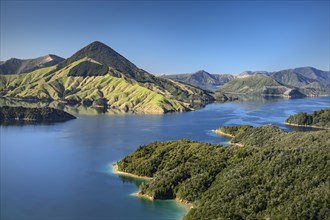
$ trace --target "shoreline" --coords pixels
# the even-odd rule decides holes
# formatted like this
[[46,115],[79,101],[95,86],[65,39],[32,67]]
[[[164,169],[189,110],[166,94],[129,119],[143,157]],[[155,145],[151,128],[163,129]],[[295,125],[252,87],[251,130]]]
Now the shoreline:
[[141,176],[134,174],[121,171],[118,170],[118,165],[116,164],[112,164],[113,168],[113,173],[120,175],[127,176],[135,178],[143,179],[147,180],[151,180],[153,178],[145,176]]
[[[234,136],[230,134],[223,132],[219,130],[212,130],[212,132],[213,132],[220,135],[232,138],[234,138]],[[230,139],[228,142],[225,142],[229,145],[240,147],[244,147],[244,145],[239,143],[232,143]]]
[[[120,175],[127,176],[135,178],[143,179],[148,180],[150,180],[154,178],[144,176],[140,176],[138,175],[125,172],[121,171],[118,170],[118,165],[116,164],[112,164],[113,168],[113,173]],[[185,200],[178,198],[174,198],[176,199],[171,199],[169,200],[173,200],[179,203],[184,205],[189,209],[193,208],[193,204]],[[137,192],[131,194],[131,195],[144,198],[150,200],[150,201],[154,201],[156,200],[152,197],[145,194],[143,194],[139,191]],[[160,201],[162,201],[161,199]]]
[[330,128],[317,126],[311,125],[302,125],[296,124],[285,122],[283,123],[286,125],[300,127],[314,128],[321,129],[330,130]]
[[[168,200],[172,200],[185,206],[189,209],[193,208],[193,203],[187,201],[180,198],[177,198],[173,199],[165,199]],[[139,191],[137,192],[136,192],[130,195],[132,195],[138,197],[144,198],[150,200],[150,201],[154,201],[158,199],[155,199],[151,196],[144,194],[143,194]],[[158,200],[160,201],[164,201],[166,200],[160,199]]]
[[229,137],[233,138],[234,136],[230,134],[224,132],[216,129],[217,130],[210,130],[213,132],[217,134],[218,134]]

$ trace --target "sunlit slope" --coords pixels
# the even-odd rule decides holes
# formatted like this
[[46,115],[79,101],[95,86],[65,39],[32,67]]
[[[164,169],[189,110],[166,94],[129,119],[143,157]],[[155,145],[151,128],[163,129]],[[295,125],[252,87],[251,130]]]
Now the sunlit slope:
[[226,84],[220,88],[220,91],[227,93],[246,94],[261,94],[265,86],[283,86],[277,82],[273,79],[269,77],[265,76],[257,75],[253,75],[255,76],[249,76],[235,79],[232,81]]
[[87,62],[99,63],[91,59],[83,58],[57,71],[56,66],[40,69],[29,73],[18,75],[0,75],[0,95],[6,97],[12,97],[25,99],[48,100],[58,100],[71,103],[83,103],[87,105],[103,106],[106,105],[110,108],[125,111],[151,113],[163,113],[171,111],[185,111],[186,107],[180,101],[174,100],[152,90],[142,86],[134,80],[123,77],[116,77],[109,74],[90,76],[69,76],[70,71],[77,67],[80,63]]

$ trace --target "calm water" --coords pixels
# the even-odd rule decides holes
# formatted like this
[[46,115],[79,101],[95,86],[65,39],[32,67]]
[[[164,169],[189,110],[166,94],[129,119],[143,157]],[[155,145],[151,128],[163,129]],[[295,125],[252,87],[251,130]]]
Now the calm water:
[[294,129],[281,124],[290,115],[301,111],[310,112],[324,108],[329,108],[329,97],[317,98],[217,104],[212,104],[199,111],[179,114],[157,115],[110,115],[88,116],[78,115],[78,119],[63,123],[49,125],[1,126],[1,219],[150,219],[180,219],[188,211],[185,207],[172,201],[161,201],[153,202],[130,195],[138,190],[139,181],[129,178],[122,178],[111,172],[111,164],[132,152],[139,146],[154,141],[161,141],[186,138],[215,143],[226,143],[229,139],[212,134],[211,130],[223,125],[251,124],[255,126],[273,123],[288,131]]

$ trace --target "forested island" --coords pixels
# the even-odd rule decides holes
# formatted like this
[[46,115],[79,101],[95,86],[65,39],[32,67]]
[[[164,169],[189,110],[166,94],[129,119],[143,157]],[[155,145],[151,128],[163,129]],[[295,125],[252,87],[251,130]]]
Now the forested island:
[[294,132],[288,133],[273,125],[267,125],[255,128],[251,126],[238,126],[226,127],[218,130],[232,136],[232,142],[242,145],[244,147],[226,147],[219,145],[186,140],[162,142],[156,142],[140,147],[133,153],[118,161],[118,170],[142,176],[152,177],[151,181],[141,184],[139,194],[144,195],[152,199],[178,199],[192,204],[193,206],[184,218],[189,219],[302,219],[330,219],[330,190],[329,183],[330,133],[326,130],[307,132]]
[[298,113],[289,117],[285,122],[285,123],[289,125],[300,126],[312,127],[321,128],[325,128],[330,129],[330,108],[328,109],[323,109],[318,111],[314,111],[312,114],[308,114],[303,112]]
[[42,123],[59,122],[63,122],[68,120],[75,119],[76,117],[64,111],[48,107],[38,108],[13,107],[5,106],[4,107],[0,107],[0,124],[29,124]]

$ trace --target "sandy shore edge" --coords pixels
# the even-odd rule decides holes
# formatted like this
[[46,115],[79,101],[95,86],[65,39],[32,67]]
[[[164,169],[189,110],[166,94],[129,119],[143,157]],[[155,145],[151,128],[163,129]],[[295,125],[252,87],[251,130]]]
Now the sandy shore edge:
[[[223,132],[219,130],[212,130],[212,132],[213,132],[220,135],[232,138],[234,137],[233,135]],[[227,144],[236,146],[240,147],[244,147],[245,146],[239,143],[233,143],[230,141],[228,141]]]
[[212,130],[212,132],[219,134],[223,136],[225,136],[233,138],[234,136],[230,134],[223,132],[219,130]]
[[144,179],[149,180],[153,179],[151,177],[143,176],[141,176],[134,174],[121,171],[118,170],[118,166],[117,164],[113,164],[113,173],[115,173],[119,175],[128,176],[130,177]]

